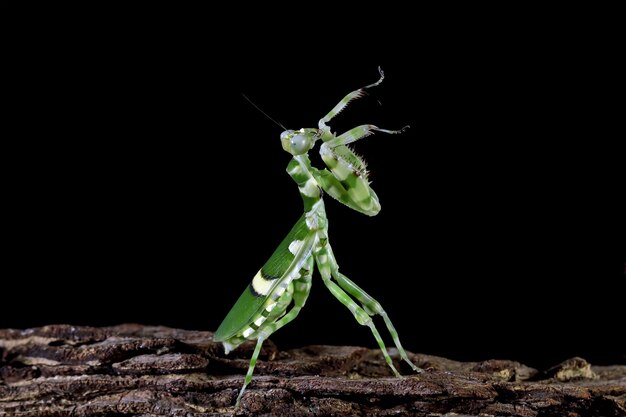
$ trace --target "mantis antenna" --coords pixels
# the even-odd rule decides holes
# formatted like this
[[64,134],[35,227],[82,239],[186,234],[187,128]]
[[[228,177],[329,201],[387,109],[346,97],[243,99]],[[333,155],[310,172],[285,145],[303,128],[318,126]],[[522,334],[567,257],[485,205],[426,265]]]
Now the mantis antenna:
[[276,121],[276,120],[272,118],[243,93],[242,92],[242,96],[252,105],[270,120],[276,124],[284,130],[288,129],[280,123]]

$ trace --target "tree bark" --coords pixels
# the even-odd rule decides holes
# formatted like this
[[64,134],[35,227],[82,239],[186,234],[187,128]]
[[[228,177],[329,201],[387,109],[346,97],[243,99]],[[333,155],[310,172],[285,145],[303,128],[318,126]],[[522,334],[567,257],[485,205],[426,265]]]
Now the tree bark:
[[426,372],[415,374],[395,358],[398,368],[406,377],[394,378],[378,350],[343,346],[312,346],[280,352],[269,340],[265,345],[253,379],[237,410],[234,405],[254,344],[247,342],[228,356],[224,355],[222,346],[212,340],[212,333],[128,324],[101,328],[55,325],[25,330],[0,329],[0,416],[207,416],[230,415],[279,416],[496,416],[522,417],[569,416],[626,416],[626,365],[592,366],[580,358],[573,358],[547,370],[540,371],[512,361],[498,360],[464,363],[427,355],[411,354],[411,359]]

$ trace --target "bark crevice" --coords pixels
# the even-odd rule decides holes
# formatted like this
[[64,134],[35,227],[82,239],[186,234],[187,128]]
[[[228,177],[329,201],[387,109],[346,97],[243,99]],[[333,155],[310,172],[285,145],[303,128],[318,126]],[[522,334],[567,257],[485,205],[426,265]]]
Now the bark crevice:
[[213,342],[212,333],[150,326],[126,325],[98,328],[63,325],[52,325],[28,330],[0,329],[0,416],[181,416],[253,415],[282,416],[447,416],[485,416],[534,417],[559,416],[579,417],[602,416],[626,416],[626,365],[594,366],[581,358],[572,358],[546,370],[537,370],[514,361],[500,360],[466,363],[420,354],[410,354],[412,360],[427,371],[414,375],[392,348],[390,352],[406,378],[394,378],[378,350],[345,346],[313,346],[281,351],[270,341],[266,342],[252,382],[237,411],[233,406],[255,344],[247,342],[228,356],[224,356],[221,344]]

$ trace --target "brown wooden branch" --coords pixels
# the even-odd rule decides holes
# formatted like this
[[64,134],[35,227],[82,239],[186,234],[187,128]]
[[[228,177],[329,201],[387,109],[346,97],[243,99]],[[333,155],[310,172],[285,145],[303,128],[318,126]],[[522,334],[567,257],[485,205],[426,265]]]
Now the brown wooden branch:
[[0,416],[207,416],[230,415],[297,416],[447,416],[490,416],[531,417],[538,416],[626,416],[626,366],[591,366],[583,359],[575,358],[542,372],[512,361],[496,360],[474,363],[464,363],[426,355],[412,355],[412,359],[427,372],[415,376],[398,361],[401,371],[409,377],[393,378],[379,351],[358,347],[313,346],[281,352],[270,342],[266,342],[252,382],[237,411],[233,405],[254,344],[248,342],[226,357],[220,344],[212,342],[212,333],[136,325],[128,325],[100,328],[53,325],[28,330],[0,330]]

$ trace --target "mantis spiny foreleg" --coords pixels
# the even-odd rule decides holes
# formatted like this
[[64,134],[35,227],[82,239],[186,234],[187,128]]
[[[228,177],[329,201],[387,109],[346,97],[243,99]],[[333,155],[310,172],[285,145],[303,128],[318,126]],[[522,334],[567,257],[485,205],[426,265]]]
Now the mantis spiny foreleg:
[[378,81],[353,91],[345,96],[326,116],[319,120],[318,125],[320,129],[324,130],[327,128],[326,123],[328,122],[344,109],[352,100],[359,98],[366,94],[365,90],[379,85],[384,79],[384,74],[381,68],[379,66],[378,70],[381,76]]
[[376,131],[389,134],[400,134],[406,131],[408,126],[403,127],[402,129],[394,130],[382,129],[370,124],[358,126],[347,131],[339,136],[325,142],[320,150],[324,147],[329,148],[333,148],[342,145],[346,145],[355,142],[372,134]]

